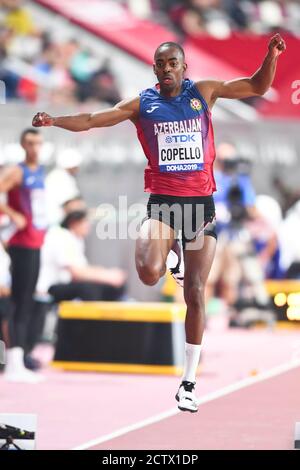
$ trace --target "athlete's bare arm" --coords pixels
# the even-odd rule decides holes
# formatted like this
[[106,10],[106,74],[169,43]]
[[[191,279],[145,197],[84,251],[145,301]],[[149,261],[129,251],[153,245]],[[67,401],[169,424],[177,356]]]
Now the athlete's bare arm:
[[217,98],[222,98],[239,99],[254,96],[261,96],[267,91],[272,84],[276,70],[277,60],[280,55],[286,48],[285,42],[279,34],[277,34],[271,38],[268,47],[268,52],[260,68],[250,77],[240,78],[228,81],[223,81],[205,80],[197,82],[197,86],[200,92],[206,100],[211,109]]
[[0,193],[6,193],[15,187],[20,185],[22,181],[22,175],[23,177],[22,169],[18,166],[10,166],[12,167],[7,167],[1,170],[0,173]]
[[53,126],[76,132],[90,130],[88,129],[99,127],[108,127],[113,126],[126,120],[130,120],[134,122],[137,120],[139,112],[139,106],[140,100],[138,96],[136,98],[128,100],[124,100],[120,102],[113,107],[102,111],[91,113],[86,113],[68,116],[53,117],[44,112],[38,113],[34,116],[32,124],[34,127]]
[[[20,185],[22,181],[22,169],[18,166],[15,166],[6,168],[0,171],[0,193],[6,193],[16,187]],[[20,213],[11,208],[9,205],[0,202],[0,212],[9,216],[9,217],[16,225],[18,229],[23,229],[26,225],[26,218]]]

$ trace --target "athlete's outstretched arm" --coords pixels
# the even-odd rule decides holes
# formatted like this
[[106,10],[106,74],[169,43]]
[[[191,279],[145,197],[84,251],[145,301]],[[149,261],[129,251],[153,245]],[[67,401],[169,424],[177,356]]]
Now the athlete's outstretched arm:
[[129,100],[124,100],[117,104],[113,107],[102,111],[91,113],[85,113],[69,116],[53,117],[44,112],[36,114],[33,119],[32,124],[35,127],[50,126],[54,126],[76,132],[89,130],[89,129],[97,127],[110,127],[129,119],[134,122],[138,117],[139,111],[139,97]]
[[276,70],[277,60],[279,56],[286,48],[285,42],[279,34],[277,34],[271,38],[268,47],[268,52],[260,68],[250,77],[240,78],[228,81],[201,81],[197,83],[199,90],[203,95],[211,108],[217,98],[224,98],[239,99],[254,96],[261,96],[267,91],[272,84]]

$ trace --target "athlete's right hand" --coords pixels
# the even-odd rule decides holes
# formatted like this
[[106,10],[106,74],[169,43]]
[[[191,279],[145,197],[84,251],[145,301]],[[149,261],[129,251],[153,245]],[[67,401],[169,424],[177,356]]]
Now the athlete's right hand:
[[32,123],[33,126],[36,127],[53,126],[54,122],[54,118],[44,112],[38,112],[34,117]]

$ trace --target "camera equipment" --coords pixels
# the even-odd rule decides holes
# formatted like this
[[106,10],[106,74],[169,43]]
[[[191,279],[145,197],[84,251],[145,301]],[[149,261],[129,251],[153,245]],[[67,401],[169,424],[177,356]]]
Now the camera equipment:
[[27,431],[16,427],[0,423],[0,439],[6,441],[4,445],[0,448],[0,450],[10,450],[11,445],[12,446],[17,450],[22,450],[19,446],[14,443],[14,440],[34,440],[35,436],[34,432]]

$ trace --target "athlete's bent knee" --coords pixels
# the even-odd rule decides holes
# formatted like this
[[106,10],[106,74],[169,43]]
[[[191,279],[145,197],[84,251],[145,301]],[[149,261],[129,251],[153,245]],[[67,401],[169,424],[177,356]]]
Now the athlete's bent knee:
[[137,265],[137,269],[140,280],[146,285],[152,286],[156,284],[159,280],[161,275],[161,267],[158,265],[152,264],[154,265],[152,265],[140,263]]

